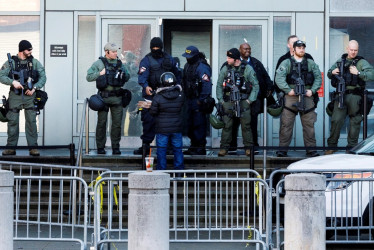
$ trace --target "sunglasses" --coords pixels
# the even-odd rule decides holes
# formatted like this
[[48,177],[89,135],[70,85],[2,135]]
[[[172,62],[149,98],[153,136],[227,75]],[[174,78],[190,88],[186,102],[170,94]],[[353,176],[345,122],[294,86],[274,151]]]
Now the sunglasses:
[[29,51],[32,51],[34,49],[32,48],[28,49],[25,50]]

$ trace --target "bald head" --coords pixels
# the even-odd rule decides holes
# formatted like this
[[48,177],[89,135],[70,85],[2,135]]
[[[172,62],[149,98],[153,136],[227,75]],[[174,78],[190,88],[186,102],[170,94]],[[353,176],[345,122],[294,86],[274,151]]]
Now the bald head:
[[248,60],[248,58],[251,54],[251,48],[249,44],[248,43],[244,43],[240,45],[239,51],[242,58],[242,59],[247,60]]
[[357,41],[356,40],[353,40],[349,41],[347,48],[347,54],[348,54],[347,58],[350,59],[354,59],[358,54],[359,45]]

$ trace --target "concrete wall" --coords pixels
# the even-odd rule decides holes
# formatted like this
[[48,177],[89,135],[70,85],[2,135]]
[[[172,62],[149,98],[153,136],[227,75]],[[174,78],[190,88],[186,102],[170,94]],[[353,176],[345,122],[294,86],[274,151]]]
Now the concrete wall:
[[[45,108],[45,123],[44,127],[45,135],[45,145],[66,145],[72,142],[72,124],[73,126],[72,113],[73,73],[73,25],[73,12],[46,12],[45,19],[45,66],[47,77],[47,81],[45,89],[49,96],[49,100]],[[50,45],[67,45],[67,57],[50,57]]]

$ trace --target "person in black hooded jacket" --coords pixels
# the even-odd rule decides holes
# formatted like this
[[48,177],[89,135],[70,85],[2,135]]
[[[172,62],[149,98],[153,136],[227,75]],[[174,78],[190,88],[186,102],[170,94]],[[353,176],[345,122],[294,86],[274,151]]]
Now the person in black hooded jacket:
[[184,96],[182,92],[182,88],[177,82],[176,78],[172,72],[164,72],[161,76],[162,87],[158,88],[152,102],[150,109],[150,114],[154,117],[155,123],[156,142],[157,148],[157,170],[166,170],[166,153],[169,139],[171,141],[174,157],[174,170],[180,170],[184,169],[182,148],[183,144],[182,137],[182,109],[184,102]]

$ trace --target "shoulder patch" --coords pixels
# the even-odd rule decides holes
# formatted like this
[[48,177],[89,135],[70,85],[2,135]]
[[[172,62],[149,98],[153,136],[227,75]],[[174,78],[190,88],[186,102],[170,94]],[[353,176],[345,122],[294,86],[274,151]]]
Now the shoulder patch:
[[278,70],[282,72],[283,71],[286,69],[282,66],[281,67],[280,66]]
[[145,67],[141,67],[139,70],[138,74],[141,74],[146,71],[146,68]]
[[206,74],[205,73],[202,77],[202,81],[203,80],[207,82],[211,81],[210,80],[209,76]]

